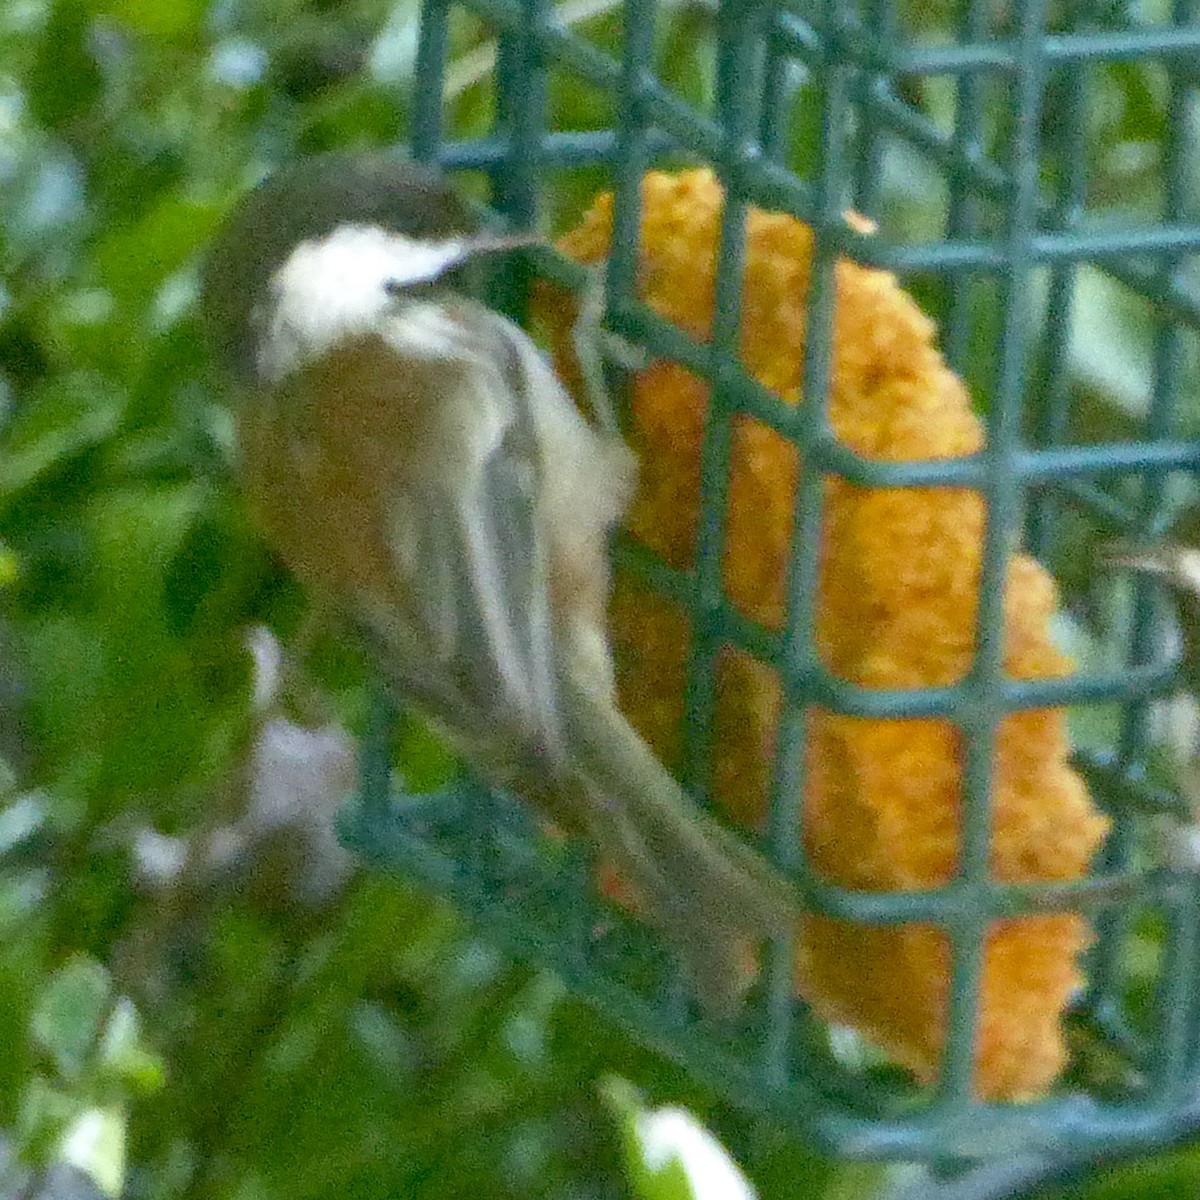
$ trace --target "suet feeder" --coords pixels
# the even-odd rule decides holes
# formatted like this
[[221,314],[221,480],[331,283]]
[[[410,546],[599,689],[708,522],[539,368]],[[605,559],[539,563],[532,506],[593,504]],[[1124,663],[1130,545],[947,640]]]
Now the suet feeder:
[[[1200,32],[1193,0],[1175,0],[1153,25],[1126,5],[967,1],[930,17],[895,0],[719,0],[696,11],[712,28],[714,95],[687,98],[660,78],[663,3],[627,0],[612,6],[616,41],[591,41],[548,0],[424,0],[411,138],[416,156],[488,177],[493,205],[516,228],[538,228],[551,181],[584,170],[612,191],[559,244],[577,260],[606,260],[607,325],[645,352],[649,366],[614,380],[647,481],[615,554],[614,641],[629,715],[687,786],[814,895],[815,914],[790,944],[765,948],[744,1015],[724,1024],[698,1014],[667,953],[596,877],[583,849],[548,837],[522,805],[467,781],[429,797],[396,791],[383,713],[366,743],[362,795],[346,814],[344,836],[363,856],[442,888],[523,956],[553,970],[603,1012],[738,1103],[796,1126],[832,1155],[929,1163],[948,1194],[997,1195],[1077,1161],[1160,1145],[1200,1125],[1200,963],[1197,873],[1156,853],[1151,830],[1191,814],[1157,755],[1151,705],[1178,683],[1155,583],[1104,576],[1093,556],[1111,540],[1159,535],[1178,484],[1200,468],[1192,390],[1200,315],[1190,160]],[[473,141],[448,140],[443,102],[451,24],[466,11],[496,37],[493,128]],[[1097,97],[1119,95],[1134,72],[1162,126],[1138,170],[1139,205],[1098,186]],[[1098,291],[1139,312],[1147,358],[1117,421],[1100,421],[1088,355]],[[553,128],[550,95],[565,80],[608,98],[611,128]],[[536,267],[566,285],[580,274],[548,254]]]

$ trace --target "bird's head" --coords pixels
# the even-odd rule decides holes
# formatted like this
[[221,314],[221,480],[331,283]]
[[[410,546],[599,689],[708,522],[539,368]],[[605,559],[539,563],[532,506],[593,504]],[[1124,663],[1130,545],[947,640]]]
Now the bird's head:
[[238,379],[274,381],[348,336],[367,331],[383,310],[407,294],[461,286],[466,265],[478,255],[529,243],[530,238],[506,238],[480,231],[479,219],[443,174],[431,167],[391,155],[334,153],[303,160],[272,175],[238,202],[216,237],[202,273],[201,307],[210,342]]

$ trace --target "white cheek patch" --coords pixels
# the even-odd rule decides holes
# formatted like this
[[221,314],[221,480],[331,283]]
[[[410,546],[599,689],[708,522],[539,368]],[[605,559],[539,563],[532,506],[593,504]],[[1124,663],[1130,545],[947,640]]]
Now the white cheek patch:
[[468,256],[472,245],[461,239],[422,243],[374,226],[350,226],[339,227],[326,236],[300,243],[273,277],[270,287],[273,304],[266,318],[258,358],[259,372],[275,383],[306,363],[326,353],[343,340],[377,330],[391,302],[389,289],[433,281]]
[[418,242],[395,235],[391,264],[386,283],[393,288],[401,288],[436,280],[449,269],[460,264],[470,255],[472,248],[471,244],[461,239],[436,242]]

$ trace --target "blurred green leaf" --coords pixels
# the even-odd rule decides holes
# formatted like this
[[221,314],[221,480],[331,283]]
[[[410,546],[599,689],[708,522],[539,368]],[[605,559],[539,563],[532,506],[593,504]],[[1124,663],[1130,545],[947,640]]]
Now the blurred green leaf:
[[68,961],[52,976],[35,1007],[30,1026],[31,1034],[36,1044],[51,1056],[64,1080],[74,1080],[80,1076],[93,1052],[103,1018],[111,1003],[111,980],[107,971],[100,964],[89,958],[78,956]]
[[29,1165],[41,1167],[48,1164],[54,1157],[63,1135],[80,1111],[80,1103],[76,1098],[39,1075],[32,1078],[25,1090],[14,1133],[20,1159]]
[[125,311],[148,302],[166,278],[190,260],[211,235],[220,214],[214,206],[168,194],[130,226],[109,231],[94,251],[98,282],[111,292]]
[[1152,69],[1148,64],[1117,60],[1108,66],[1112,79],[1120,90],[1123,100],[1119,130],[1122,137],[1142,141],[1161,142],[1166,132],[1163,87],[1153,87]]
[[197,36],[207,7],[201,0],[173,0],[169,3],[157,3],[153,0],[100,0],[96,5],[97,10],[115,18],[140,34],[161,42]]
[[91,373],[77,372],[58,376],[48,381],[24,403],[4,434],[3,453],[0,457],[0,506],[11,503],[22,492],[51,472],[59,472],[84,450],[99,443],[114,431],[120,419],[124,395],[109,382]]
[[105,1027],[100,1043],[98,1065],[101,1071],[111,1076],[121,1088],[133,1094],[148,1095],[160,1089],[165,1081],[165,1066],[161,1058],[147,1050],[143,1042],[139,1015],[132,1001],[126,997],[119,997],[114,1005]]
[[676,92],[684,101],[705,112],[713,104],[716,70],[715,11],[702,4],[684,3],[675,6],[665,14],[657,55],[658,75],[664,85]]
[[23,933],[31,915],[38,905],[47,899],[48,881],[46,874],[36,871],[5,873],[0,870],[0,937],[11,938]]
[[25,81],[31,113],[38,122],[51,129],[62,127],[77,117],[90,116],[99,102],[103,87],[103,79],[90,42],[92,31],[92,15],[85,0],[55,0],[50,9],[50,19],[43,35],[38,41],[36,57]]
[[461,760],[426,722],[406,711],[398,722],[393,744],[393,758],[402,772],[405,789],[415,794],[435,791],[450,782],[461,768]]
[[215,498],[215,502],[202,507],[171,556],[164,572],[162,600],[169,631],[179,636],[197,632],[226,630],[237,625],[250,610],[250,603],[269,569],[269,564],[260,540],[252,536],[220,500]]
[[1052,1188],[1038,1194],[1040,1200],[1177,1200],[1182,1197],[1195,1195],[1200,1185],[1200,1147],[1192,1146],[1169,1149],[1156,1156],[1148,1156],[1126,1164],[1106,1164],[1103,1170],[1074,1181],[1068,1188]]

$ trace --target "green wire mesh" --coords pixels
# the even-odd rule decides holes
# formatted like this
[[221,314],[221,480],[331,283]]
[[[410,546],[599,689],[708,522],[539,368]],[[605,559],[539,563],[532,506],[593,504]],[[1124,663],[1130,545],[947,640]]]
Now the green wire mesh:
[[[1115,670],[1040,681],[1008,680],[1002,667],[1002,581],[1006,555],[1018,539],[1049,564],[1081,520],[1100,537],[1151,535],[1161,529],[1170,476],[1200,467],[1200,445],[1178,434],[1186,361],[1200,323],[1200,291],[1187,276],[1188,257],[1200,249],[1200,226],[1188,222],[1187,124],[1200,42],[1194,0],[1176,0],[1167,19],[1148,25],[1118,4],[1071,4],[1050,13],[1040,0],[1014,0],[1001,17],[981,0],[956,9],[959,39],[941,44],[905,41],[895,0],[817,0],[789,5],[726,0],[716,7],[716,91],[711,113],[692,108],[655,77],[656,3],[624,0],[619,61],[563,24],[548,0],[424,0],[412,136],[417,156],[487,174],[495,206],[520,228],[537,225],[546,181],[567,170],[603,166],[617,195],[613,247],[607,270],[608,323],[621,334],[713,382],[702,458],[702,509],[694,574],[678,573],[626,543],[617,557],[685,605],[693,622],[684,737],[688,788],[704,803],[717,652],[738,645],[777,668],[786,689],[765,852],[808,887],[826,913],[866,923],[936,922],[953,943],[949,1030],[938,1086],[919,1090],[879,1065],[856,1066],[794,997],[790,945],[773,946],[753,1001],[741,1022],[721,1026],[698,1018],[666,953],[643,928],[595,899],[581,850],[547,843],[522,805],[467,782],[427,798],[393,794],[384,704],[365,747],[363,796],[345,814],[344,837],[363,856],[441,887],[527,958],[551,968],[611,1017],[740,1104],[798,1127],[828,1152],[859,1159],[1061,1161],[1163,1141],[1200,1122],[1196,877],[1153,864],[1140,849],[1148,813],[1183,813],[1180,798],[1148,782],[1149,700],[1173,687],[1152,586],[1136,584],[1127,661]],[[866,691],[824,670],[811,639],[823,475],[869,487],[970,486],[986,495],[988,512],[974,670],[958,685],[913,691]],[[972,287],[986,278],[998,289],[999,337],[985,451],[964,460],[891,463],[864,460],[834,440],[824,402],[830,369],[834,261],[841,255],[943,286],[942,348],[960,372],[970,349]],[[793,798],[803,791],[805,725],[812,705],[865,717],[951,717],[966,743],[960,875],[940,890],[895,894],[859,893],[816,879],[803,857]],[[1065,885],[1003,885],[988,878],[989,778],[998,722],[1021,708],[1108,704],[1120,709],[1109,746],[1077,761],[1115,825],[1093,877]],[[1050,1099],[1027,1105],[980,1104],[972,1095],[972,1051],[985,930],[997,917],[1062,908],[1089,911],[1099,933],[1071,1029],[1078,1060]],[[798,442],[806,468],[796,501],[788,619],[781,634],[752,626],[725,600],[720,569],[733,414],[748,413]],[[666,153],[715,166],[727,191],[711,345],[697,345],[635,299],[640,176]],[[788,408],[743,373],[737,358],[743,225],[749,204],[796,214],[816,230],[801,406]],[[1149,303],[1153,324],[1152,382],[1144,415],[1126,440],[1071,445],[1068,347],[1080,269],[1088,264]],[[1089,220],[1085,139],[1092,71],[1124,62],[1157,63],[1167,92],[1159,220],[1141,225]],[[861,236],[844,225],[843,210],[879,213],[886,156],[898,147],[924,157],[945,185],[945,237],[918,242]],[[494,128],[470,142],[443,140],[443,99],[451,21],[468,11],[497,36]],[[612,99],[613,129],[549,130],[549,85],[568,77]],[[803,179],[785,165],[797,78],[816,104],[816,169]],[[1148,921],[1161,928],[1161,955],[1146,993],[1131,999],[1125,964],[1132,935]],[[953,121],[948,129],[909,99],[920,82],[952,80]],[[999,94],[1008,120],[1006,154],[984,151],[983,120]],[[1034,328],[1036,284],[1046,286],[1045,318]]]

